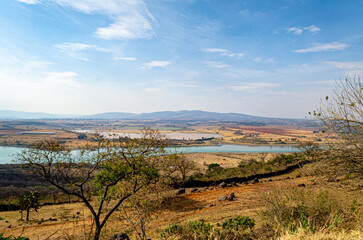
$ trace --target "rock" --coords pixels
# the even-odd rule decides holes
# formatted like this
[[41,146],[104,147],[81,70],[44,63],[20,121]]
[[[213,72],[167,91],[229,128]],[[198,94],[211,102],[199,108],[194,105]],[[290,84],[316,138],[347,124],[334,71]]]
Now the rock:
[[253,181],[254,185],[256,183],[259,183],[259,179],[257,178],[256,177]]
[[181,188],[177,190],[176,195],[185,194],[185,188]]
[[221,196],[223,197],[219,197],[218,200],[219,201],[225,201],[229,198],[226,196]]
[[112,240],[130,240],[127,234],[125,233],[117,233],[119,234],[115,234],[109,239]]
[[205,190],[208,190],[209,189],[208,185],[206,188],[205,186]]
[[306,187],[306,186],[303,182],[302,184],[298,184],[298,187]]
[[224,182],[223,182],[218,185],[221,189],[222,188],[226,187],[227,184]]
[[234,193],[232,192],[228,198],[227,200],[232,201],[236,198]]
[[327,181],[330,182],[335,182],[335,179],[333,177],[329,177]]
[[191,190],[191,193],[195,193],[198,192],[198,188],[195,188]]
[[232,187],[232,184],[227,184],[227,187]]

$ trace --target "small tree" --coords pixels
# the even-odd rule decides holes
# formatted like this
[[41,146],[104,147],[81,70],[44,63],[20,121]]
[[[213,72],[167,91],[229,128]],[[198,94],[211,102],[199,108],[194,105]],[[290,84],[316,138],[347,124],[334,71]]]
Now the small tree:
[[[180,179],[182,184],[186,182],[188,175],[192,171],[197,169],[196,163],[192,160],[188,159],[185,155],[179,154],[173,154],[169,156],[171,164],[171,165],[175,172],[174,176],[176,176]],[[176,181],[176,179],[173,180]]]
[[321,100],[321,105],[319,109],[309,114],[322,122],[323,126],[323,132],[332,134],[330,146],[333,157],[336,161],[336,163],[341,163],[348,167],[349,172],[358,172],[362,173],[363,147],[363,86],[359,77],[350,78],[346,76],[345,80],[337,81],[337,84],[333,94],[331,97],[326,96],[324,100]]
[[[123,202],[147,186],[158,182],[166,172],[165,168],[169,167],[168,158],[165,154],[166,152],[167,142],[162,134],[156,131],[150,130],[143,130],[141,138],[137,139],[124,138],[108,139],[98,136],[98,142],[97,146],[89,146],[77,152],[77,154],[73,153],[57,140],[49,140],[43,141],[35,145],[34,148],[24,151],[18,155],[18,159],[21,163],[29,165],[36,173],[51,184],[70,196],[76,197],[82,201],[90,211],[95,223],[94,239],[96,240],[100,238],[101,231],[110,217],[120,206]],[[89,198],[91,192],[96,192],[99,197],[98,201],[92,202]]]
[[31,209],[35,209],[33,210],[37,212],[37,211],[40,207],[39,202],[40,204],[40,199],[39,192],[35,191],[31,191],[27,192],[19,198],[20,211],[21,215],[21,219],[23,219],[23,211],[26,211],[26,221],[29,221],[29,214]]
[[160,212],[162,206],[164,193],[167,186],[164,184],[159,182],[159,183],[151,185],[143,189],[138,193],[126,200],[125,205],[124,203],[119,212],[119,220],[125,220],[128,224],[130,228],[137,234],[137,238],[141,240],[148,240],[147,233],[151,220],[156,218]]
[[321,149],[321,148],[318,144],[311,141],[307,141],[309,142],[302,142],[296,147],[298,148],[306,155],[308,159],[311,158],[313,160],[316,155],[318,154]]

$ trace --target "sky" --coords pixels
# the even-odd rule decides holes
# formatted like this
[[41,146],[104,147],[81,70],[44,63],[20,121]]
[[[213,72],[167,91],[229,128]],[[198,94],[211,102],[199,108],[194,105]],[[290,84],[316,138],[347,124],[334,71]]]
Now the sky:
[[92,114],[104,112],[127,112],[136,113],[160,111],[199,110],[218,112],[231,112],[270,117],[303,118],[318,107],[320,99],[332,93],[336,80],[363,75],[363,1],[359,0],[244,0],[64,0],[0,0],[0,110],[9,110],[63,114]]

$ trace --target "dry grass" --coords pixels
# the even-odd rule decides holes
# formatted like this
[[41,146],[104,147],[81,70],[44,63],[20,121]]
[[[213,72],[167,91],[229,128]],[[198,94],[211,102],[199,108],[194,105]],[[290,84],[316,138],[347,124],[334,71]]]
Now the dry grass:
[[300,228],[297,232],[293,233],[289,232],[287,232],[278,239],[283,240],[362,240],[363,238],[363,233],[361,230],[343,231],[337,232],[319,231],[314,233],[308,232],[303,229]]

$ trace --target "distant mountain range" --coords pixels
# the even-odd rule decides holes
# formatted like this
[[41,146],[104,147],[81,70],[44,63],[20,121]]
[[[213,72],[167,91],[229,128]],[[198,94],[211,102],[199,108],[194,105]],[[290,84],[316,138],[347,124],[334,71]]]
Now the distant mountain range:
[[260,122],[283,121],[302,121],[302,119],[293,119],[275,118],[261,117],[237,113],[223,113],[194,110],[172,111],[162,111],[158,112],[134,114],[134,113],[113,112],[109,112],[90,115],[64,115],[52,114],[37,112],[25,112],[4,110],[0,110],[0,119],[5,120],[22,120],[27,119],[31,120],[50,119],[105,119],[140,120],[194,120],[217,121],[244,121],[248,122],[255,121]]

